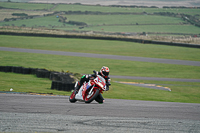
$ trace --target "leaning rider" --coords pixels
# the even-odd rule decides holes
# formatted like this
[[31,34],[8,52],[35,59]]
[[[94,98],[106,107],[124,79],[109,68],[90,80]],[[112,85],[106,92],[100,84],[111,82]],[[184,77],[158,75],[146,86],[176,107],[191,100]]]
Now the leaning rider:
[[78,92],[80,88],[86,80],[87,83],[90,79],[93,79],[98,75],[102,76],[105,80],[106,82],[106,88],[107,90],[106,91],[110,90],[109,89],[110,84],[111,86],[110,82],[110,78],[108,77],[109,73],[109,68],[105,66],[103,66],[100,70],[100,72],[96,72],[95,74],[89,75],[91,74],[87,75],[83,75],[81,79],[78,83],[76,87],[75,88],[75,93],[79,93]]

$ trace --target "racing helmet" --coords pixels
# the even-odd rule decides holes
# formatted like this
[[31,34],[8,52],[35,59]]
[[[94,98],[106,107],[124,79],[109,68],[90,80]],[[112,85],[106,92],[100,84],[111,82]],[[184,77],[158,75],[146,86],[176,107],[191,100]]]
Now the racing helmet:
[[107,78],[107,77],[109,74],[109,68],[105,66],[103,66],[100,70],[100,72],[103,77]]

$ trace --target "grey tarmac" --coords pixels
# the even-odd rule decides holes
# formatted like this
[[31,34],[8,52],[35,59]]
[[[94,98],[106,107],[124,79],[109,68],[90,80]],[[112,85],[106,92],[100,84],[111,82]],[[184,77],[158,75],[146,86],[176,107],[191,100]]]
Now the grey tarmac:
[[90,104],[86,104],[82,102],[70,103],[68,100],[69,96],[46,96],[40,95],[18,94],[6,94],[0,93],[0,132],[72,132],[86,132],[90,133],[97,132],[107,132],[111,133],[130,132],[136,133],[137,132],[154,132],[152,133],[160,132],[173,133],[171,132],[184,133],[189,132],[196,133],[200,132],[200,104],[188,103],[157,102],[153,101],[126,100],[114,99],[105,99],[105,104],[100,104],[93,102]]

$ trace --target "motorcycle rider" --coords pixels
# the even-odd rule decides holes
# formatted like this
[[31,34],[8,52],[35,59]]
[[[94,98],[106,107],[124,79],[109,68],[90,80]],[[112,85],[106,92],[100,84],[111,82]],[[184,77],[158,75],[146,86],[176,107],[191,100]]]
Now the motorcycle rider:
[[86,80],[87,83],[90,79],[92,79],[96,78],[97,75],[99,75],[103,77],[105,79],[106,83],[106,88],[107,90],[106,91],[110,90],[109,89],[110,84],[111,86],[110,81],[111,79],[108,77],[109,73],[109,68],[105,66],[103,66],[100,70],[100,72],[97,72],[91,75],[90,74],[88,75],[83,75],[82,77],[75,88],[75,94],[77,94],[80,88]]

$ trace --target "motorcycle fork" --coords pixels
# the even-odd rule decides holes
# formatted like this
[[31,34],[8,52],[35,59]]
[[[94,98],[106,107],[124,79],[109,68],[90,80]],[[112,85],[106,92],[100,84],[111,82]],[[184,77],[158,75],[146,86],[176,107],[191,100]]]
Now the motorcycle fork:
[[87,88],[87,93],[90,94],[91,94],[95,85],[93,85],[93,86],[88,89]]

